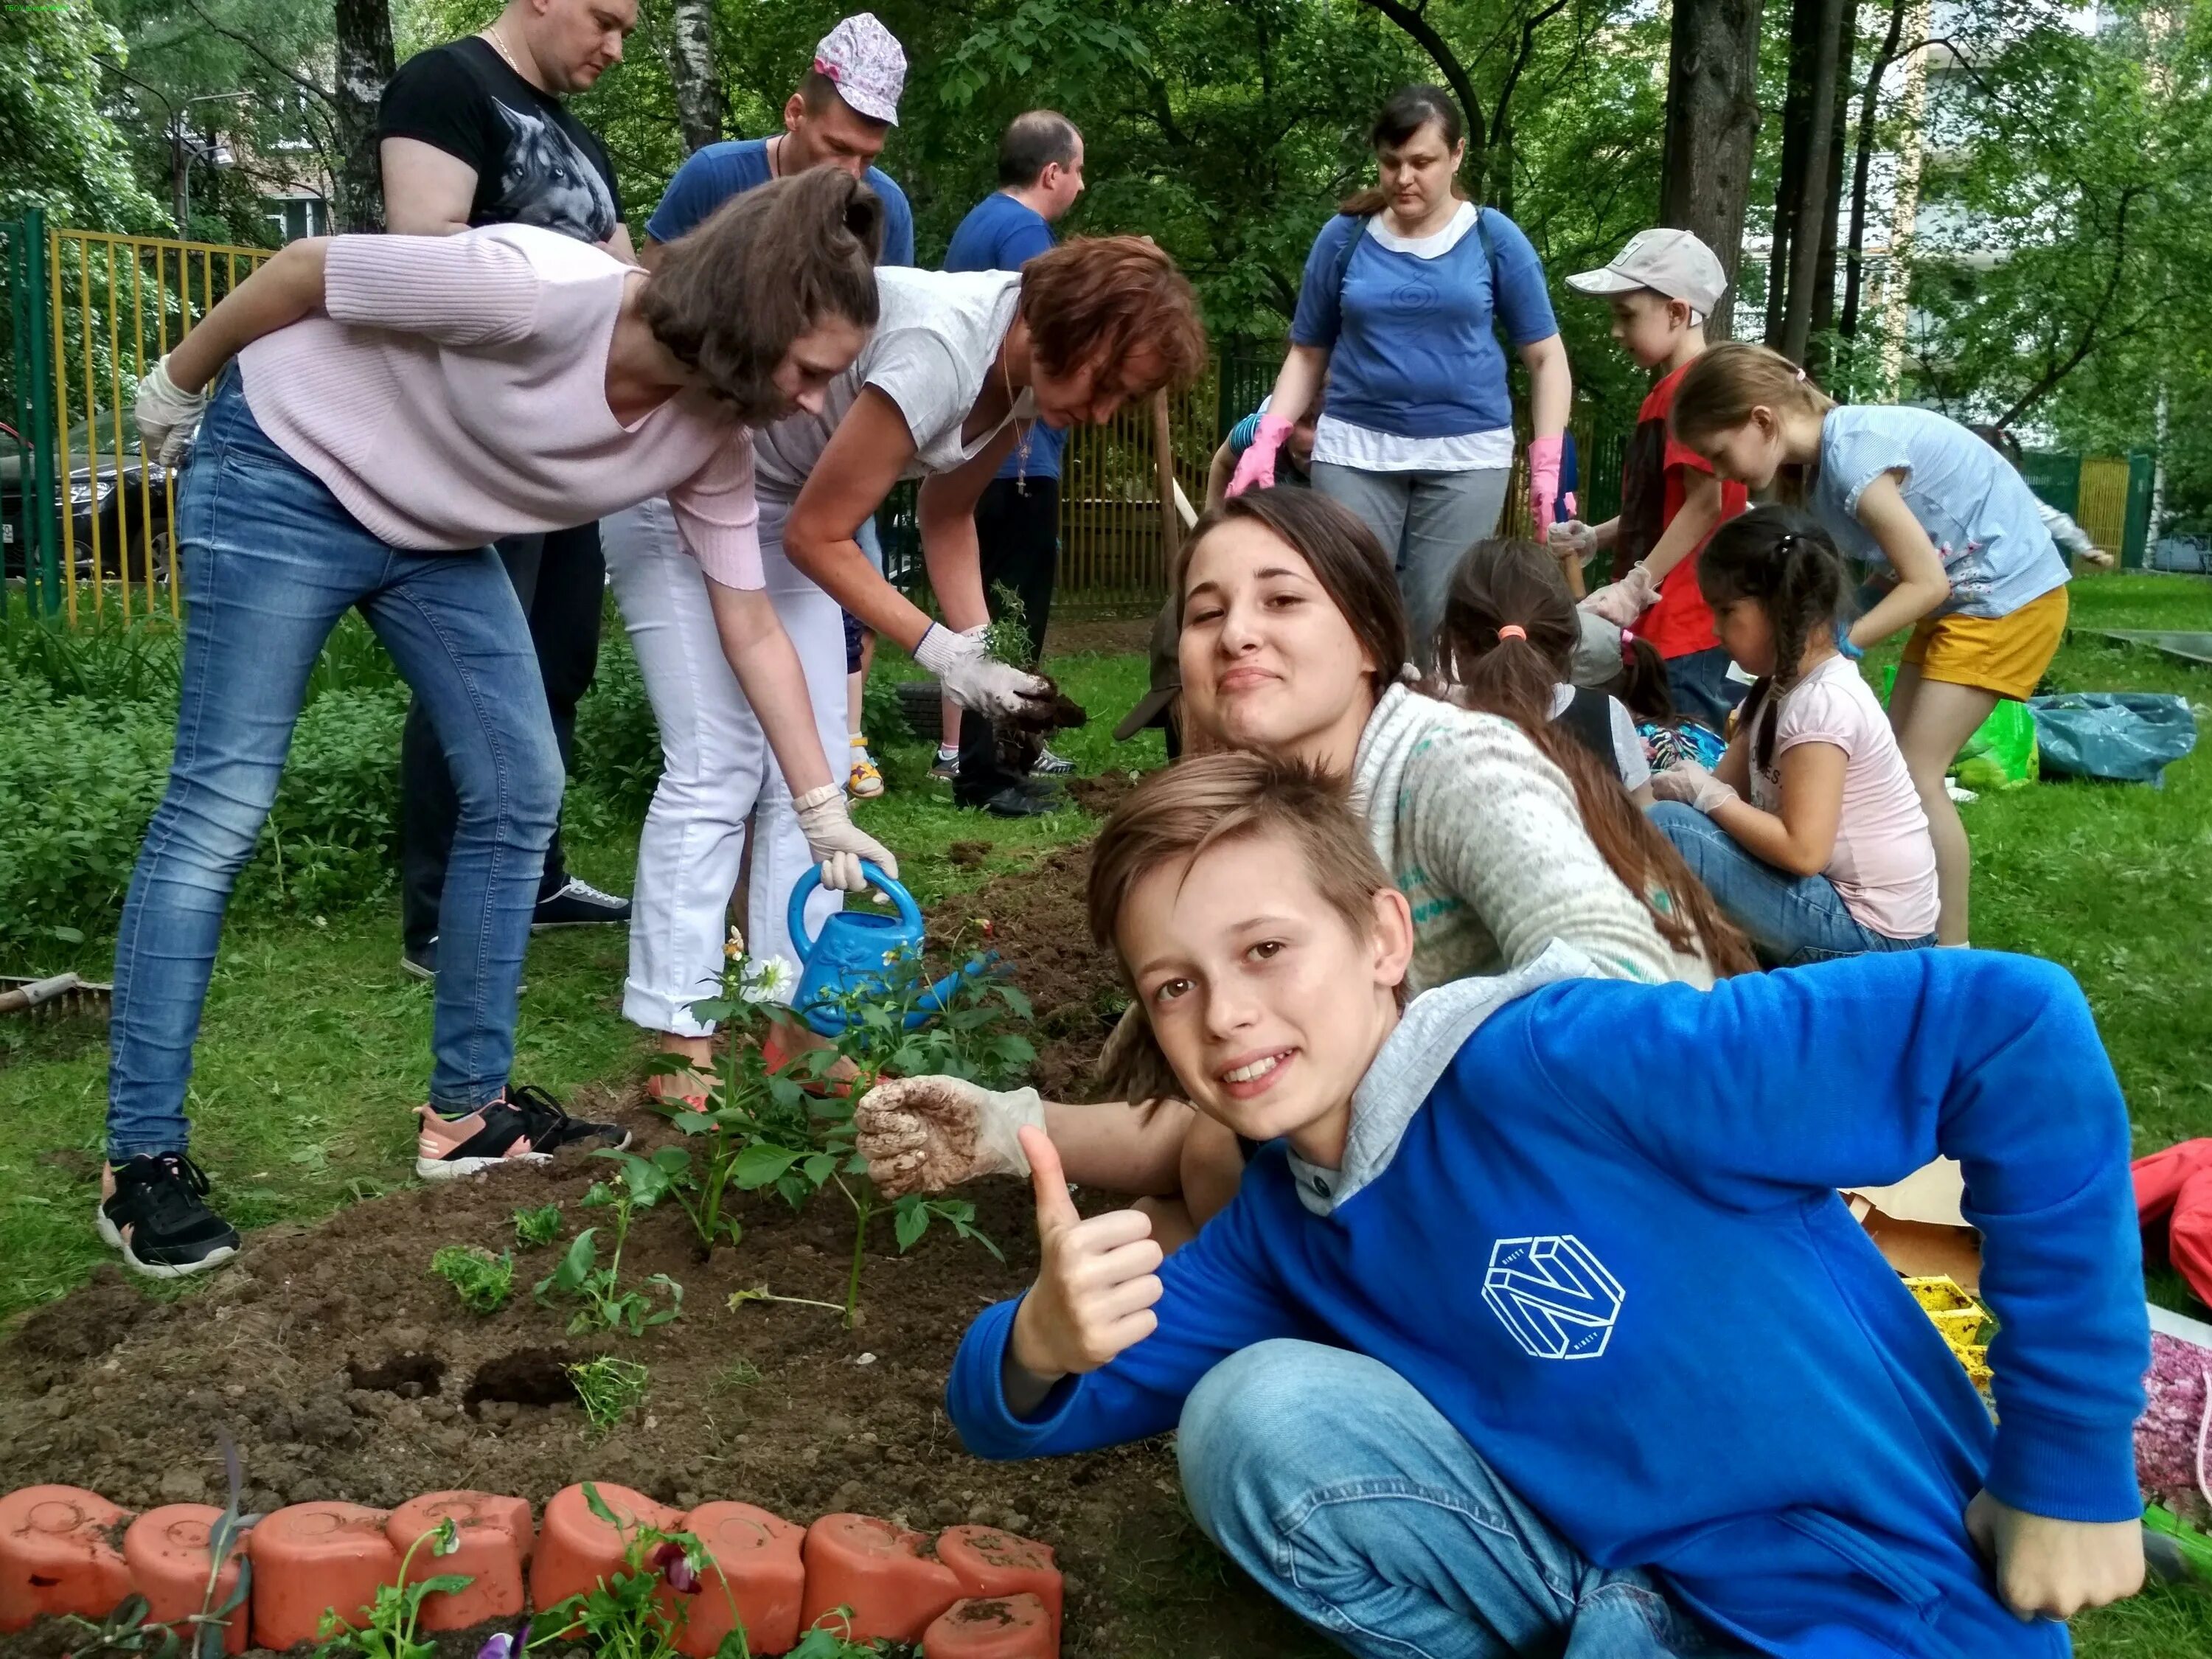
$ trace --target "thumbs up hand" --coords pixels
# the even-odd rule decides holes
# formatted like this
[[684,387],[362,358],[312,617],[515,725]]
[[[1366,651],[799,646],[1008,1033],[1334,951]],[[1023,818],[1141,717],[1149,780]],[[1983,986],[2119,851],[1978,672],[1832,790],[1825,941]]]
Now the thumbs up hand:
[[1042,1130],[1024,1127],[1019,1134],[1030,1165],[1042,1260],[1037,1279],[1016,1315],[1007,1351],[1007,1392],[1018,1413],[1031,1410],[1063,1376],[1094,1370],[1152,1333],[1158,1322],[1152,1309],[1164,1292],[1158,1273],[1164,1253],[1151,1235],[1151,1218],[1139,1212],[1124,1209],[1084,1219],[1069,1196],[1057,1151]]

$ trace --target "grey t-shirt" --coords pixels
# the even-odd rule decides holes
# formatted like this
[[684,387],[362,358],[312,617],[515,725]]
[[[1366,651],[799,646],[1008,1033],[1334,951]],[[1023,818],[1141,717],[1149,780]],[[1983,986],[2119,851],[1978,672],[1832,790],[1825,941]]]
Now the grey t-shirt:
[[[997,428],[963,445],[961,428],[984,390],[984,380],[1015,317],[1020,292],[1018,272],[950,273],[886,266],[877,272],[881,308],[879,325],[853,366],[830,385],[821,415],[797,415],[756,432],[757,488],[761,495],[794,500],[837,427],[865,386],[874,386],[898,408],[915,443],[915,454],[901,476],[916,477],[955,469],[986,447]],[[1011,419],[1034,419],[1034,397],[1024,388],[1015,400]]]

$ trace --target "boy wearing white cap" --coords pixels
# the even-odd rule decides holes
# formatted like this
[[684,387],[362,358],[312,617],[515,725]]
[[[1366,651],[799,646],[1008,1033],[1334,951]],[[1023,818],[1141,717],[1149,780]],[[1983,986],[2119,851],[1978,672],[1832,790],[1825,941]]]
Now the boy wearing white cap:
[[1624,457],[1620,514],[1597,526],[1573,520],[1552,527],[1552,542],[1563,554],[1585,559],[1600,548],[1613,548],[1615,580],[1583,600],[1583,608],[1652,643],[1666,663],[1668,687],[1678,712],[1721,732],[1745,689],[1728,677],[1729,659],[1697,584],[1697,556],[1717,526],[1744,510],[1748,496],[1741,485],[1720,481],[1706,461],[1668,435],[1668,416],[1675,389],[1691,362],[1706,349],[1703,325],[1727,293],[1728,277],[1720,260],[1699,239],[1684,229],[1641,231],[1606,268],[1568,276],[1570,289],[1607,299],[1614,318],[1610,334],[1643,368],[1664,372],[1641,405],[1637,428]]

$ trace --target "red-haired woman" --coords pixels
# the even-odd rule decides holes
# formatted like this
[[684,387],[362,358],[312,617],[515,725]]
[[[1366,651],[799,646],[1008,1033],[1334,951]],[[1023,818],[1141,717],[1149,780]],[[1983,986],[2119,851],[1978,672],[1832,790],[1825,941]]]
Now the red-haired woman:
[[[881,323],[857,362],[833,384],[825,408],[764,428],[755,440],[760,534],[768,587],[803,663],[823,743],[838,748],[847,738],[842,609],[910,652],[957,702],[981,718],[1016,711],[1041,688],[1034,676],[990,658],[981,641],[986,610],[974,515],[981,492],[1034,421],[1055,428],[1106,422],[1126,404],[1198,376],[1206,346],[1192,289],[1165,253],[1140,237],[1075,239],[1027,263],[1020,273],[878,270]],[[726,579],[710,559],[687,560],[651,503],[608,524],[610,568],[662,732],[665,767],[641,840],[624,1014],[703,1066],[712,1028],[690,1010],[720,983],[727,900],[738,878],[749,814],[760,836],[751,860],[749,943],[756,957],[791,959],[785,921],[790,894],[811,861],[786,791],[767,760],[761,729],[715,646],[702,586]],[[945,621],[935,623],[878,573],[855,538],[900,479],[918,477],[923,556]],[[663,1095],[696,1096],[701,1083],[679,1073],[655,1082]]]

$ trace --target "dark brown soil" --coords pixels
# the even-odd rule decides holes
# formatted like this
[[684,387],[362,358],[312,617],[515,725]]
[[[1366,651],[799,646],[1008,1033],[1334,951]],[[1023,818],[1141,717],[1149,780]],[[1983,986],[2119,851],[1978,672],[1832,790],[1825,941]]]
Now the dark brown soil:
[[[569,1335],[569,1306],[540,1306],[530,1293],[578,1229],[611,1218],[580,1204],[597,1168],[588,1160],[370,1200],[313,1225],[254,1233],[241,1260],[185,1297],[159,1301],[112,1267],[0,1339],[0,1491],[46,1480],[88,1486],[128,1507],[222,1498],[217,1429],[228,1429],[242,1453],[252,1510],[322,1498],[390,1506],[426,1490],[469,1486],[544,1498],[584,1477],[625,1483],[679,1507],[720,1498],[757,1502],[803,1522],[825,1511],[859,1510],[924,1530],[969,1521],[1050,1541],[1068,1576],[1065,1652],[1121,1659],[1279,1659],[1326,1651],[1227,1567],[1188,1522],[1164,1442],[1029,1464],[984,1464],[963,1451],[941,1406],[943,1383],[957,1339],[981,1307],[1019,1291],[1036,1264],[1026,1190],[1006,1181],[974,1188],[978,1223],[1006,1252],[1006,1264],[937,1229],[902,1257],[884,1218],[871,1228],[856,1329],[823,1308],[727,1300],[739,1288],[842,1303],[852,1245],[851,1212],[833,1188],[801,1214],[768,1195],[742,1199],[743,1242],[702,1262],[688,1221],[673,1209],[638,1216],[621,1265],[625,1286],[665,1272],[686,1288],[683,1316],[637,1339]],[[1086,852],[1072,847],[983,886],[962,909],[991,920],[994,942],[1035,1003],[1040,1089],[1078,1094],[1123,998],[1109,958],[1091,945],[1082,904]],[[559,1200],[564,1243],[517,1255],[515,1296],[494,1316],[471,1316],[427,1266],[442,1243],[510,1247],[515,1209]],[[559,1366],[603,1350],[643,1360],[653,1374],[642,1411],[593,1443]],[[641,1105],[586,1094],[574,1109],[629,1122],[642,1149],[672,1137]],[[0,1639],[0,1654],[45,1652],[35,1636]],[[1127,784],[1106,779],[1082,787],[1103,796]]]

